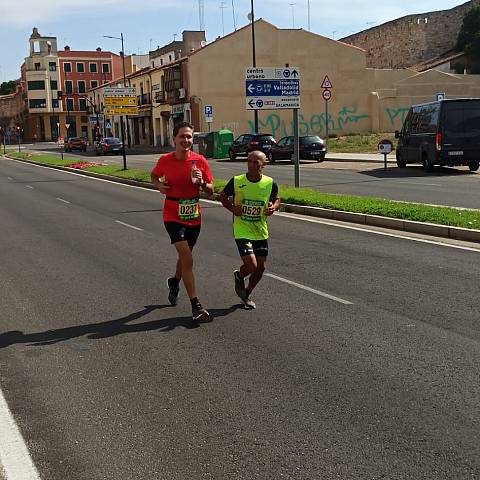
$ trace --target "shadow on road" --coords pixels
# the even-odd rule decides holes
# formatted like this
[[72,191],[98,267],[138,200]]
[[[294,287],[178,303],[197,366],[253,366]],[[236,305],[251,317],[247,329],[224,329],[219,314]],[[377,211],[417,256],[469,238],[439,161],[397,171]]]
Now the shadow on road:
[[[17,344],[28,344],[32,346],[39,346],[52,345],[61,342],[85,336],[90,340],[107,338],[123,334],[151,331],[168,332],[180,327],[191,329],[198,328],[202,322],[194,322],[190,316],[165,318],[141,323],[129,323],[155,311],[172,307],[168,305],[147,305],[143,309],[120,318],[104,322],[74,326],[34,333],[24,333],[20,331],[10,331],[0,334],[0,348],[5,348]],[[207,322],[211,322],[218,318],[226,316],[238,309],[241,305],[237,304],[225,309],[209,309],[212,318]]]
[[468,176],[476,173],[468,170],[461,170],[457,168],[443,167],[435,167],[432,173],[428,173],[424,172],[423,168],[420,164],[419,166],[410,166],[405,168],[389,167],[386,170],[382,167],[366,170],[358,171],[358,173],[379,178],[386,178],[390,179],[399,178],[428,178],[457,177]]

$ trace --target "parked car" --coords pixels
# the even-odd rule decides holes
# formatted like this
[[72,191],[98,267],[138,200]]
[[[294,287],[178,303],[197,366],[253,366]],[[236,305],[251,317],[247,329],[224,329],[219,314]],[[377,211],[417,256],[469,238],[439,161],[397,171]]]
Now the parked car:
[[69,152],[73,150],[77,150],[85,152],[87,149],[87,143],[85,138],[81,137],[69,137],[65,143],[64,144],[64,148],[66,152]]
[[480,163],[480,99],[447,99],[434,102],[412,106],[407,114],[401,131],[395,131],[395,137],[399,139],[396,151],[396,159],[398,167],[404,168],[409,164],[421,163],[426,172],[431,172],[435,165],[446,166],[468,166],[471,171],[478,170]]
[[[313,135],[299,137],[299,159],[315,160],[318,162],[324,161],[326,153],[326,147],[324,141],[319,136]],[[271,150],[267,155],[268,160],[273,163],[277,160],[292,160],[294,152],[294,136],[287,136],[280,139],[276,144],[272,146]]]
[[122,150],[123,146],[122,142],[119,138],[113,137],[105,137],[97,143],[95,147],[96,155],[105,155],[111,153],[118,155]]
[[249,153],[254,150],[258,150],[264,152],[267,156],[272,146],[276,143],[274,137],[270,134],[242,134],[233,142],[228,151],[229,159],[234,160],[238,156],[248,156]]

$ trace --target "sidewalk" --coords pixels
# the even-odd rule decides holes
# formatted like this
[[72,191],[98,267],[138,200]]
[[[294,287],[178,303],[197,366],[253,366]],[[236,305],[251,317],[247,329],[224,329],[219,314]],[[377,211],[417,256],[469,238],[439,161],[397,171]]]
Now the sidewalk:
[[[332,153],[328,152],[326,156],[325,161],[339,162],[367,162],[384,163],[384,155],[377,153]],[[395,153],[387,155],[387,163],[395,163],[396,161]]]
[[[370,162],[383,164],[384,160],[384,155],[377,153],[334,153],[328,152],[324,161],[333,162],[353,162],[366,163]],[[174,148],[170,146],[164,147],[155,147],[148,145],[136,145],[126,149],[127,155],[131,154],[146,155],[163,154],[168,153],[174,150]],[[36,144],[26,143],[21,145],[24,148],[33,147],[42,145],[62,151],[55,142],[37,142]],[[387,163],[396,163],[395,153],[387,155]],[[16,147],[16,145],[11,144],[10,148]],[[94,148],[90,146],[89,149]]]

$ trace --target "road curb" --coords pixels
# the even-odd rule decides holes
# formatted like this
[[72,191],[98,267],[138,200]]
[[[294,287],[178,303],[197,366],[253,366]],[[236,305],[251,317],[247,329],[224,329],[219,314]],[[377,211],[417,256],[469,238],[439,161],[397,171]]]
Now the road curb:
[[[280,211],[292,213],[353,223],[364,225],[380,227],[403,231],[459,240],[480,243],[480,230],[434,224],[359,213],[328,209],[317,207],[281,203],[280,207]],[[102,179],[153,190],[157,190],[154,184],[116,177],[67,167],[57,166],[35,162],[24,159],[17,159],[13,159],[33,164],[67,171],[86,176]],[[212,199],[218,201],[219,194],[208,195],[202,192],[200,195],[202,199]]]
[[380,227],[428,235],[480,243],[480,230],[470,229],[466,229],[459,227],[441,225],[379,216],[359,213],[334,210],[317,207],[295,205],[282,203],[280,207],[280,211],[336,220],[372,226]]

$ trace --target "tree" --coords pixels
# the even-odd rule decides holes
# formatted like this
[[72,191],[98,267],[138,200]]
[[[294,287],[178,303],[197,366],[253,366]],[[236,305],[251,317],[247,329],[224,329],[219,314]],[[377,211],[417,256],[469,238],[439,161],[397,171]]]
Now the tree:
[[16,91],[17,82],[15,80],[11,80],[11,81],[4,82],[0,84],[0,95],[4,95],[9,94],[17,92]]
[[480,73],[480,6],[476,6],[467,12],[464,17],[462,25],[457,40],[457,49],[464,51],[467,57],[470,68],[470,73]]

